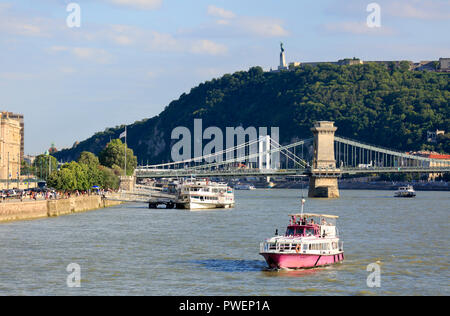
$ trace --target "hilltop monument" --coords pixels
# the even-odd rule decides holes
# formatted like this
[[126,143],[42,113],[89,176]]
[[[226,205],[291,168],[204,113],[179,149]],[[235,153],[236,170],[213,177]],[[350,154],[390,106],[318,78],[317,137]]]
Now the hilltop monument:
[[279,65],[278,70],[287,70],[288,68],[286,63],[286,59],[284,45],[281,41],[280,46],[281,50],[280,55],[280,67]]

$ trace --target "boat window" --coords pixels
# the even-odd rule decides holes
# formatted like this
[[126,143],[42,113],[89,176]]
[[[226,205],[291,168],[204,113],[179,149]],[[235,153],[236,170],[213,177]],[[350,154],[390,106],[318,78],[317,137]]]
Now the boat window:
[[303,236],[304,232],[304,228],[297,228],[295,234],[299,236]]
[[294,228],[288,228],[286,232],[286,236],[294,236],[295,230]]
[[307,228],[305,234],[307,235],[305,236],[310,236],[314,235],[314,229],[312,228]]

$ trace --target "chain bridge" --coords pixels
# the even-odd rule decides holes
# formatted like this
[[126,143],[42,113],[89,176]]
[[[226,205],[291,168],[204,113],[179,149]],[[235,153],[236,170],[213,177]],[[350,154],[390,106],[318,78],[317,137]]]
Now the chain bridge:
[[439,173],[450,172],[450,160],[432,159],[364,143],[359,141],[334,135],[337,129],[332,122],[322,121],[315,123],[311,130],[314,137],[296,141],[288,145],[281,145],[269,136],[262,136],[258,138],[218,152],[182,161],[137,167],[135,174],[136,178],[166,178],[189,177],[230,177],[263,176],[267,177],[280,176],[308,176],[310,180],[309,189],[309,197],[339,197],[337,179],[344,174],[410,173]]

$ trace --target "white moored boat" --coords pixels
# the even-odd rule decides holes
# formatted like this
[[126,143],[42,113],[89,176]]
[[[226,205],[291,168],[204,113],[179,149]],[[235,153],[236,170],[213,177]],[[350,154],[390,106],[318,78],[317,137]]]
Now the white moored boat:
[[255,190],[255,189],[254,185],[250,184],[243,184],[239,183],[234,186],[235,191],[236,190]]
[[416,195],[414,188],[410,185],[403,187],[399,187],[397,191],[395,192],[394,196],[397,197],[415,197]]
[[177,201],[177,208],[194,209],[230,208],[234,207],[234,191],[225,183],[219,183],[210,181],[207,179],[189,179],[181,184],[179,194]]

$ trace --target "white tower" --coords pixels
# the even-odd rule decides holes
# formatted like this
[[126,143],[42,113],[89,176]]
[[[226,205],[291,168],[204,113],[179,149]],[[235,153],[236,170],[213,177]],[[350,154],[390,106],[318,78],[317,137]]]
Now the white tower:
[[262,170],[267,170],[271,169],[271,152],[270,154],[271,146],[271,137],[267,135],[268,136],[260,136],[259,139],[259,169]]

